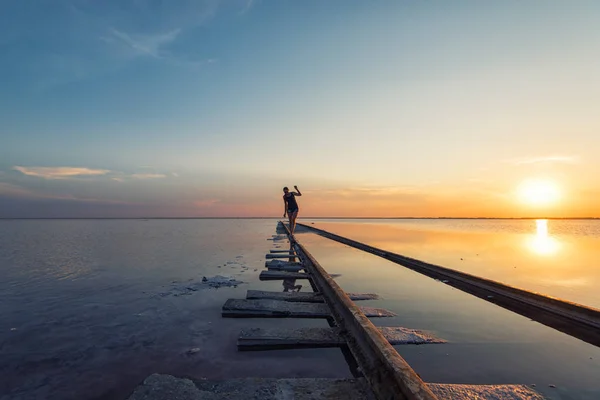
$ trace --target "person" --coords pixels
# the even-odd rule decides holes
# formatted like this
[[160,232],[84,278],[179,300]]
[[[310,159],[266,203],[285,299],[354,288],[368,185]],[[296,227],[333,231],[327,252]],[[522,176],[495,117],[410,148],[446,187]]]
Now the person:
[[284,213],[283,217],[286,218],[286,212],[289,219],[289,225],[291,234],[293,235],[295,228],[296,224],[296,220],[298,213],[299,209],[295,196],[302,196],[301,192],[295,184],[296,192],[290,192],[287,186],[283,188],[284,196],[283,194],[284,208]]

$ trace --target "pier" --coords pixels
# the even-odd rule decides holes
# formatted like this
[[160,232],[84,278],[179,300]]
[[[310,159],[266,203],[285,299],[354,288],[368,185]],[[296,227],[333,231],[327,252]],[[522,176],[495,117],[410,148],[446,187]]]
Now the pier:
[[[359,306],[361,300],[375,300],[379,297],[374,293],[347,293],[335,282],[335,275],[326,271],[304,246],[292,237],[287,226],[280,221],[277,228],[285,230],[290,246],[289,250],[270,249],[266,256],[265,270],[260,273],[260,280],[292,280],[301,279],[309,283],[314,292],[271,292],[254,289],[248,290],[245,299],[228,299],[222,307],[222,318],[322,318],[328,322],[329,328],[288,328],[282,321],[281,328],[262,328],[250,322],[240,332],[237,343],[238,351],[266,351],[278,349],[340,348],[354,377],[353,379],[273,379],[253,378],[212,381],[180,379],[165,375],[151,375],[134,392],[129,400],[158,399],[161,393],[179,398],[242,399],[337,399],[443,400],[484,399],[541,400],[545,398],[527,385],[474,385],[426,383],[400,355],[393,346],[402,345],[443,346],[448,341],[412,327],[376,327],[369,318],[384,318],[396,315],[391,311],[380,308]],[[518,292],[512,292],[512,297],[501,287],[482,283],[474,290],[475,281],[467,279],[459,272],[441,268],[437,270],[410,259],[391,253],[314,228],[301,225],[325,237],[391,260],[435,278],[441,277],[453,286],[508,308],[521,301]],[[593,329],[594,313],[571,312],[573,305],[562,308],[550,301],[556,307],[544,309],[546,313],[556,312],[558,318],[573,318],[579,323],[577,331]],[[524,297],[531,300],[523,309],[529,310],[537,304],[529,297]],[[492,299],[488,297],[492,291],[497,298]],[[586,336],[592,342],[594,336],[590,333]]]

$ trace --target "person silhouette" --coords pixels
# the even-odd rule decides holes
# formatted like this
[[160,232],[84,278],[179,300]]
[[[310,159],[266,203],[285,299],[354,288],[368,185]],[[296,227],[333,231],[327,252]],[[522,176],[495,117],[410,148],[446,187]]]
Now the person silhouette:
[[283,194],[284,208],[284,213],[283,217],[285,218],[287,213],[289,220],[290,231],[293,236],[296,224],[296,219],[298,215],[299,208],[296,200],[296,196],[302,196],[301,192],[295,184],[296,192],[290,192],[287,186],[283,188],[284,196]]

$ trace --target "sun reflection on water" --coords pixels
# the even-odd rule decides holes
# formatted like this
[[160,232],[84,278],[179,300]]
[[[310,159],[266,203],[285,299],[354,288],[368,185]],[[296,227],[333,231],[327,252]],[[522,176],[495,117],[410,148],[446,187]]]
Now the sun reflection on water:
[[542,219],[540,220],[536,220],[536,234],[532,237],[528,237],[527,244],[530,249],[531,250],[538,255],[547,256],[556,254],[560,249],[560,242],[556,238],[549,235],[548,230],[548,220]]

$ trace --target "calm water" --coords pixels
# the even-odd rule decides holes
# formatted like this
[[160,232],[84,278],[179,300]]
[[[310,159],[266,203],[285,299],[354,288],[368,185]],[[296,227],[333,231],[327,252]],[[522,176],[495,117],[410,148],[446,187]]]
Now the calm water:
[[374,246],[432,263],[485,277],[519,287],[591,306],[600,309],[600,220],[308,220],[315,226]]
[[[264,265],[264,254],[276,244],[268,240],[275,232],[276,220],[4,220],[0,226],[0,399],[125,399],[137,384],[153,372],[195,377],[220,378],[253,376],[276,377],[350,377],[342,354],[336,349],[238,353],[235,342],[241,328],[260,326],[326,326],[324,321],[296,320],[221,319],[219,310],[227,298],[243,298],[247,289],[282,290],[281,282],[258,282],[258,274]],[[600,399],[600,349],[584,343],[382,259],[308,233],[297,236],[329,271],[343,274],[337,281],[348,291],[378,292],[383,299],[367,303],[395,311],[398,317],[373,322],[429,330],[451,342],[441,346],[397,346],[400,352],[426,381],[461,383],[533,383],[551,399]],[[600,304],[596,289],[599,282],[600,223],[580,221],[549,221],[546,225],[532,221],[315,221],[316,226],[393,251],[593,306]],[[227,275],[246,282],[236,288],[202,289],[201,276]]]

